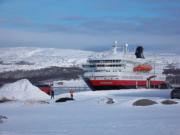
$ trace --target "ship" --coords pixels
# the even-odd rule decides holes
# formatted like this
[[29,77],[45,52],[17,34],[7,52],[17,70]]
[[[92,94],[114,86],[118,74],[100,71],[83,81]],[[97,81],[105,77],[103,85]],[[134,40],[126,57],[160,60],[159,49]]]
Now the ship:
[[162,74],[162,69],[158,68],[155,61],[151,59],[146,59],[143,54],[143,52],[144,48],[142,46],[138,46],[136,49],[135,53],[131,53],[128,48],[128,44],[127,43],[121,48],[123,48],[121,52],[118,51],[119,47],[118,48],[118,43],[116,40],[110,53],[103,53],[100,55],[88,58],[86,64],[83,65],[84,72],[83,77],[84,80],[89,87],[93,90],[103,90],[126,89],[147,88],[162,88],[166,83],[166,76]]

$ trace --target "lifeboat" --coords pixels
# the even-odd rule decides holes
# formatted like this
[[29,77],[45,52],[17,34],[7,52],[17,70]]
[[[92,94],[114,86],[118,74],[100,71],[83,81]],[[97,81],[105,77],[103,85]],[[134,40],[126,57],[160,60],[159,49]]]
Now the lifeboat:
[[151,71],[152,70],[152,66],[150,65],[138,65],[138,66],[133,68],[133,71]]

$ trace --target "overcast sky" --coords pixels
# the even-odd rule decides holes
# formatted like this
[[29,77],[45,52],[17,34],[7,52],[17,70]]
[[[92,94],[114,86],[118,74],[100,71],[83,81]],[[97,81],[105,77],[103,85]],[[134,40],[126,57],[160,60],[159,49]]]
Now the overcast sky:
[[121,45],[127,42],[130,46],[143,45],[145,48],[157,50],[157,49],[171,51],[180,52],[180,0],[0,0],[0,47],[24,46],[62,48],[92,50],[110,49],[115,39]]

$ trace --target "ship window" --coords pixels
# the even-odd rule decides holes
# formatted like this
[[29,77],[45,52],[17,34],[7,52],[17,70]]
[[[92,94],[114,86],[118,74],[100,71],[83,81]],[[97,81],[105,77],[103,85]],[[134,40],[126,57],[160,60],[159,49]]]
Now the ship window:
[[121,60],[88,60],[89,63],[116,63],[121,62]]

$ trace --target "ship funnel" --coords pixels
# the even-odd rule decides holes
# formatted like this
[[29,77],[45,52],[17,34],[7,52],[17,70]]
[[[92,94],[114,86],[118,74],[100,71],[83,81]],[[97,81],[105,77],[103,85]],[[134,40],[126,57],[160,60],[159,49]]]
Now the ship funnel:
[[136,49],[135,56],[136,54],[136,58],[144,58],[143,51],[143,47],[142,46],[138,46]]

